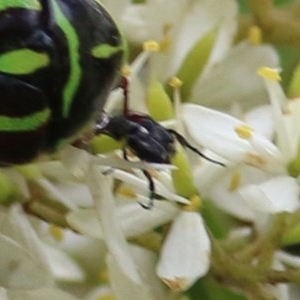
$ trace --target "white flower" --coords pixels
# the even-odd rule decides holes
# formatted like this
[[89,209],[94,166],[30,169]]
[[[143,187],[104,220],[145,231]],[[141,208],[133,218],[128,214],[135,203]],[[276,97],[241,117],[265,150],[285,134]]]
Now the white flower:
[[[165,82],[175,75],[179,76],[184,82],[183,88],[186,100],[192,102],[219,108],[227,109],[234,103],[240,103],[245,109],[266,101],[266,90],[260,79],[255,76],[255,72],[262,64],[272,67],[277,67],[279,63],[278,55],[271,46],[253,44],[249,42],[244,42],[232,47],[237,25],[237,18],[238,8],[236,3],[231,0],[222,1],[222,7],[217,0],[187,1],[172,1],[168,0],[160,1],[155,0],[137,4],[121,1],[116,12],[117,17],[130,43],[142,45],[146,40],[156,40],[160,45],[160,50],[152,56],[148,65],[150,73],[149,77]],[[188,59],[192,60],[186,72],[181,70]],[[214,36],[212,44],[204,39],[210,34]],[[132,89],[135,94],[138,89],[135,85]],[[193,50],[195,51],[193,59],[190,57]],[[186,82],[193,78],[193,83]],[[112,5],[110,0],[107,5]],[[188,87],[189,91],[184,91]],[[203,45],[199,44],[203,41]]]
[[10,289],[36,289],[42,287],[51,285],[54,279],[52,275],[40,242],[37,236],[26,217],[21,211],[20,206],[13,206],[9,209],[4,209],[2,206],[1,213],[0,234],[1,252],[2,252],[0,264],[1,268],[0,285],[3,287]]
[[244,111],[267,102],[267,94],[266,89],[262,81],[256,74],[257,69],[263,65],[271,67],[277,67],[279,63],[278,55],[272,47],[267,45],[252,45],[248,42],[244,42],[232,47],[219,63],[213,64],[209,70],[198,81],[195,85],[190,98],[190,102],[204,105],[217,109],[228,110],[233,104],[237,103],[242,107]]
[[[294,132],[300,123],[294,118],[285,121],[281,109],[285,99],[273,103],[276,123],[270,121],[261,133],[258,129],[267,111],[263,110],[259,121],[256,114],[248,117],[249,123],[258,125],[250,128],[247,120],[243,122],[230,116],[196,105],[190,104],[179,106],[179,87],[175,88],[173,104],[164,88],[165,82],[175,75],[182,76],[184,100],[196,103],[203,103],[227,109],[242,99],[242,107],[252,107],[266,97],[266,87],[254,76],[254,70],[264,62],[269,66],[277,66],[278,58],[271,46],[256,46],[246,41],[232,47],[237,27],[238,5],[234,0],[223,0],[221,6],[218,0],[155,0],[138,2],[125,0],[105,1],[131,44],[138,49],[147,40],[154,40],[137,55],[131,65],[129,103],[130,109],[148,114],[156,110],[148,102],[154,85],[158,83],[162,97],[157,97],[156,103],[165,98],[171,108],[167,118],[162,118],[168,126],[184,134],[183,121],[191,137],[204,148],[204,153],[218,161],[226,163],[227,168],[217,167],[205,161],[200,165],[199,157],[191,159],[195,177],[179,168],[179,173],[187,173],[190,190],[187,194],[179,192],[174,170],[170,166],[152,164],[148,162],[120,161],[120,154],[91,156],[88,152],[70,147],[62,152],[61,161],[42,162],[33,167],[38,174],[26,174],[26,168],[2,171],[4,175],[2,198],[9,198],[15,185],[28,212],[48,222],[64,227],[59,229],[65,237],[61,242],[48,235],[52,227],[35,218],[28,218],[16,204],[4,209],[0,217],[1,270],[0,279],[0,298],[9,300],[24,299],[51,299],[76,300],[78,286],[84,289],[82,298],[93,300],[108,296],[126,300],[154,300],[177,299],[175,292],[188,290],[198,279],[208,274],[212,255],[211,242],[205,224],[198,207],[188,211],[187,205],[197,193],[193,178],[203,195],[210,197],[223,209],[246,221],[257,221],[259,216],[267,216],[282,212],[294,212],[298,207],[299,184],[297,180],[289,175],[287,165],[297,154],[300,134]],[[165,200],[156,202],[152,210],[145,210],[139,205],[149,203],[149,182],[142,171],[148,169],[155,184],[155,193]],[[109,113],[118,111],[123,105],[123,89],[116,89],[111,95],[104,109]],[[97,285],[95,279],[102,270],[107,268],[109,275],[108,282]],[[68,282],[67,292],[62,292],[53,285],[57,282]],[[267,88],[274,99],[280,94],[272,84],[267,82]],[[277,144],[272,141],[274,127],[278,137]],[[160,238],[156,245],[151,244],[153,235]],[[169,229],[158,234],[156,228]],[[179,146],[176,154],[185,152]],[[12,185],[4,183],[11,178]],[[300,108],[296,104],[293,113]],[[134,242],[146,247],[134,246]],[[273,117],[269,113],[268,122]]]
[[[157,201],[151,210],[145,210],[135,201],[128,201],[117,194],[113,195],[109,177],[114,177],[116,172],[123,175],[115,177],[126,182],[131,175],[119,170],[113,171],[108,175],[104,176],[101,172],[101,168],[96,166],[97,159],[91,157],[91,169],[87,171],[87,182],[90,187],[96,206],[96,210],[90,209],[75,210],[69,213],[67,217],[68,222],[73,228],[82,233],[106,241],[109,255],[108,263],[110,271],[110,281],[112,285],[116,285],[113,292],[122,291],[125,281],[128,291],[134,295],[143,286],[143,290],[147,293],[145,287],[149,285],[144,282],[142,273],[136,263],[136,258],[132,255],[125,238],[134,238],[150,232],[159,226],[168,223],[172,224],[162,248],[160,261],[157,268],[158,276],[174,290],[186,290],[199,278],[207,273],[210,263],[210,242],[201,217],[198,212],[181,211],[172,203]],[[167,188],[160,182],[155,180],[157,191],[169,199],[175,198],[171,192],[163,192]],[[129,180],[139,202],[144,200],[149,201],[145,196],[139,195],[140,183]],[[144,178],[145,185],[144,189],[149,193],[149,188],[146,178]],[[185,253],[186,260],[178,260]],[[155,265],[153,260],[153,269]],[[144,297],[150,297],[151,293],[149,295]]]
[[[47,254],[44,249],[45,245],[38,237],[36,233],[31,226],[26,216],[19,205],[12,205],[8,210],[1,206],[0,225],[0,240],[1,258],[0,265],[1,269],[0,284],[0,298],[6,300],[31,299],[29,300],[48,299],[76,300],[80,299],[54,287],[54,282],[55,278],[48,263]],[[69,266],[68,262],[64,262],[64,265],[67,266],[66,272]]]
[[[213,28],[219,26],[223,32],[220,35],[220,40],[227,41],[227,48],[231,44],[232,36],[236,28],[237,6],[235,2],[231,0],[224,1],[222,8],[218,5],[217,1],[196,1],[192,0],[186,1],[180,0],[175,2],[170,0],[155,0],[142,3],[131,3],[128,1],[116,1],[118,9],[114,9],[116,3],[111,3],[111,1],[107,1],[107,6],[117,18],[130,42],[141,44],[147,40],[153,39],[159,41],[165,38],[166,33],[170,41],[169,57],[173,56],[175,52],[179,52],[182,59],[194,43],[202,36]],[[219,51],[223,51],[221,47],[217,47]]]
[[239,192],[247,204],[255,211],[270,213],[290,212],[291,213],[299,208],[299,196],[300,188],[296,179],[286,176],[278,176],[270,179],[260,184],[250,184],[239,190]]
[[141,277],[143,284],[139,284],[130,280],[122,271],[119,264],[118,265],[112,256],[108,256],[107,259],[108,268],[111,275],[111,284],[117,299],[128,299],[137,300],[141,299],[154,300],[163,300],[168,298],[168,292],[166,289],[156,276],[155,271],[156,255],[152,252],[148,250],[138,247],[132,247],[130,248],[136,264],[140,272]]
[[[299,137],[297,126],[298,115],[295,104],[288,104],[278,84],[266,78],[275,116],[274,120],[275,126],[269,126],[270,122],[265,123],[270,128],[275,128],[278,144],[274,144],[269,138],[273,136],[267,128],[268,133],[263,135],[246,123],[228,115],[199,106],[189,104],[183,105],[184,120],[187,130],[194,140],[206,148],[227,159],[228,171],[216,170],[210,178],[215,178],[217,171],[219,179],[218,184],[212,185],[207,194],[217,201],[227,211],[237,216],[253,219],[252,209],[271,213],[283,211],[295,211],[298,207],[298,199],[299,187],[297,181],[289,175],[288,164],[296,154]],[[208,183],[207,177],[205,185],[201,184],[201,175],[204,171],[199,168],[197,178],[198,185],[203,191]],[[242,162],[264,171],[251,171],[256,175],[249,177],[251,169],[239,166]],[[243,198],[247,199],[245,203],[239,203]],[[266,109],[266,116],[271,116]]]
[[48,300],[56,299],[65,300],[78,300],[81,298],[78,298],[61,290],[55,288],[49,287],[45,288],[43,288],[35,290],[29,291],[5,291],[1,288],[0,293],[1,299],[6,300],[41,300],[39,299]]
[[280,150],[270,141],[259,133],[254,131],[249,125],[227,114],[223,113],[197,105],[189,104],[184,104],[182,108],[183,110],[183,120],[186,126],[188,132],[198,144],[214,152],[220,156],[226,158],[229,162],[237,164],[243,162],[254,166],[264,170],[268,170],[274,172],[284,172],[286,161]]
[[171,226],[170,230],[163,245],[157,268],[157,274],[172,290],[179,291],[187,290],[195,281],[207,273],[210,265],[210,242],[202,219],[200,213],[194,212],[182,211],[174,221]]
[[[141,209],[140,205],[134,201],[128,201],[124,200],[116,205],[116,212],[124,235],[128,238],[135,237],[146,233],[158,227],[171,221],[178,213],[178,208],[170,203],[164,201],[162,202],[157,201],[151,210]],[[97,238],[102,239],[104,238],[103,231],[97,217],[96,211],[93,209],[78,209],[68,214],[67,219],[69,224],[80,233]],[[149,199],[145,199],[145,201],[149,201]]]
[[62,282],[83,282],[85,279],[85,274],[83,271],[75,261],[58,247],[51,246],[45,243],[44,248],[45,253],[47,256],[47,260],[52,272],[56,279]]

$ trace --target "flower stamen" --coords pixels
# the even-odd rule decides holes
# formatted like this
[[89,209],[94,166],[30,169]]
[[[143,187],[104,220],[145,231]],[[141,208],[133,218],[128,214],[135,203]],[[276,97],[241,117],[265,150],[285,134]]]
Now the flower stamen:
[[171,78],[168,83],[171,87],[177,89],[181,87],[183,83],[178,77],[175,76]]
[[59,242],[63,240],[65,235],[63,229],[60,227],[53,224],[51,226],[50,224],[49,231],[50,233],[55,240]]
[[252,138],[253,136],[253,132],[254,132],[252,128],[250,126],[246,125],[242,125],[240,126],[235,128],[235,131],[240,138],[248,140]]
[[124,65],[121,70],[121,72],[122,76],[127,77],[128,77],[132,74],[132,70],[130,66],[128,65]]
[[153,52],[157,52],[160,51],[160,47],[159,43],[153,40],[148,40],[143,43],[143,50],[136,58],[132,63],[131,66],[132,71],[131,74],[133,76],[137,74],[140,71],[151,56]]
[[156,52],[160,51],[160,47],[159,43],[153,40],[148,40],[143,43],[143,50],[146,51],[152,52]]
[[195,211],[199,211],[200,208],[202,204],[202,201],[199,195],[193,195],[190,199],[190,203],[189,205],[185,205],[183,208],[184,211],[191,211],[191,212]]
[[255,26],[251,26],[250,30],[249,28],[248,39],[249,43],[253,45],[260,45],[262,42],[262,32],[260,28],[261,27]]
[[264,67],[262,67],[257,70],[258,75],[259,75],[266,79],[277,81],[281,81],[282,80],[278,70],[274,68]]

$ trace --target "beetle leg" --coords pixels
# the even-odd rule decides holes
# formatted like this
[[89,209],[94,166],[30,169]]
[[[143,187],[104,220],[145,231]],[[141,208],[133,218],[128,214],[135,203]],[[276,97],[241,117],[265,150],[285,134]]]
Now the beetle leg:
[[[155,191],[155,185],[151,175],[150,174],[147,170],[142,170],[143,173],[147,179],[149,184],[149,192],[150,190],[149,198],[149,202],[148,204],[138,203],[145,209],[151,209],[153,206],[156,194]],[[123,149],[123,156],[124,160],[129,160],[127,155],[126,148],[125,146]]]
[[139,203],[144,209],[148,209],[148,210],[152,208],[154,204],[154,200],[156,199],[155,186],[153,179],[149,172],[147,170],[143,170],[143,173],[147,179],[149,184],[149,189],[150,193],[149,196],[149,200],[148,204]]
[[126,147],[123,147],[122,151],[123,155],[123,159],[128,161],[129,160],[128,157],[126,149]]
[[168,132],[172,134],[182,146],[187,148],[194,152],[208,161],[213,162],[211,163],[217,164],[221,166],[225,167],[225,164],[223,163],[210,158],[205,155],[195,147],[188,143],[188,141],[180,134],[176,131],[172,129],[168,129]]

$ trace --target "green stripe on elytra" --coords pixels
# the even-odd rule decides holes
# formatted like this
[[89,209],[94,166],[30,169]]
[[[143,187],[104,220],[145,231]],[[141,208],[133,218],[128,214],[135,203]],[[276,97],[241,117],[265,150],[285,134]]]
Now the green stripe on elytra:
[[19,118],[20,117],[13,117],[1,116],[0,114],[0,132],[21,132],[32,131],[37,129],[48,122],[49,119],[51,114],[51,110],[47,108],[41,111],[39,111],[28,116],[23,117]]
[[120,46],[113,46],[109,44],[105,44],[103,43],[99,45],[98,45],[93,48],[91,52],[92,56],[93,56],[100,59],[105,59],[110,57],[116,53],[122,51],[124,47]]
[[41,10],[41,6],[38,0],[25,0],[27,1],[21,0],[10,0],[6,1],[2,0],[0,2],[0,11],[2,11],[11,8],[20,8],[37,10]]
[[47,53],[41,53],[25,48],[23,49],[19,49],[4,53],[0,55],[0,71],[5,73],[21,75],[28,74],[35,72],[37,69],[45,67],[49,65],[50,59]]
[[66,119],[69,114],[74,96],[78,88],[80,82],[81,76],[81,68],[79,62],[80,57],[79,52],[79,40],[75,30],[72,25],[64,15],[56,1],[52,0],[53,5],[55,13],[57,17],[57,22],[60,28],[64,33],[66,39],[68,43],[70,63],[70,72],[68,80],[63,91],[63,115]]

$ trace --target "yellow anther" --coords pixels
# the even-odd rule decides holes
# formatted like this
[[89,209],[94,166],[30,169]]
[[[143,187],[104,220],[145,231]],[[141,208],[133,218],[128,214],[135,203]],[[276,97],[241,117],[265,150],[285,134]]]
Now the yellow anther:
[[277,69],[273,68],[265,67],[262,67],[257,70],[258,75],[259,75],[266,79],[268,79],[276,81],[281,81],[281,77]]
[[149,40],[149,41],[144,42],[143,47],[144,51],[147,51],[156,52],[160,51],[160,47],[159,43],[153,40]]
[[261,27],[256,26],[252,26],[249,30],[248,37],[249,42],[253,45],[258,45],[262,43],[262,32],[260,28]]
[[101,272],[99,274],[99,279],[100,283],[108,283],[109,281],[109,274],[107,269],[103,269],[105,270],[101,270]]
[[64,238],[64,232],[62,228],[58,226],[54,225],[50,225],[49,231],[50,233],[56,241],[62,241]]
[[246,125],[242,125],[240,126],[235,128],[235,132],[237,133],[240,138],[244,139],[248,139],[252,138],[253,133],[253,129],[250,127]]
[[231,177],[231,180],[229,186],[229,191],[232,192],[236,191],[240,186],[241,182],[241,176],[240,172],[234,172]]
[[182,86],[183,82],[177,77],[172,77],[169,81],[169,85],[174,88],[180,88]]
[[202,200],[201,200],[200,196],[195,194],[196,195],[193,195],[190,199],[190,204],[183,207],[183,210],[188,211],[198,211],[200,208],[202,204]]
[[121,72],[122,76],[127,77],[128,77],[132,74],[132,70],[129,65],[124,65],[121,70]]
[[127,198],[135,199],[136,198],[136,194],[133,189],[130,188],[123,185],[122,185],[118,187],[116,191],[117,193],[118,194],[123,196]]

